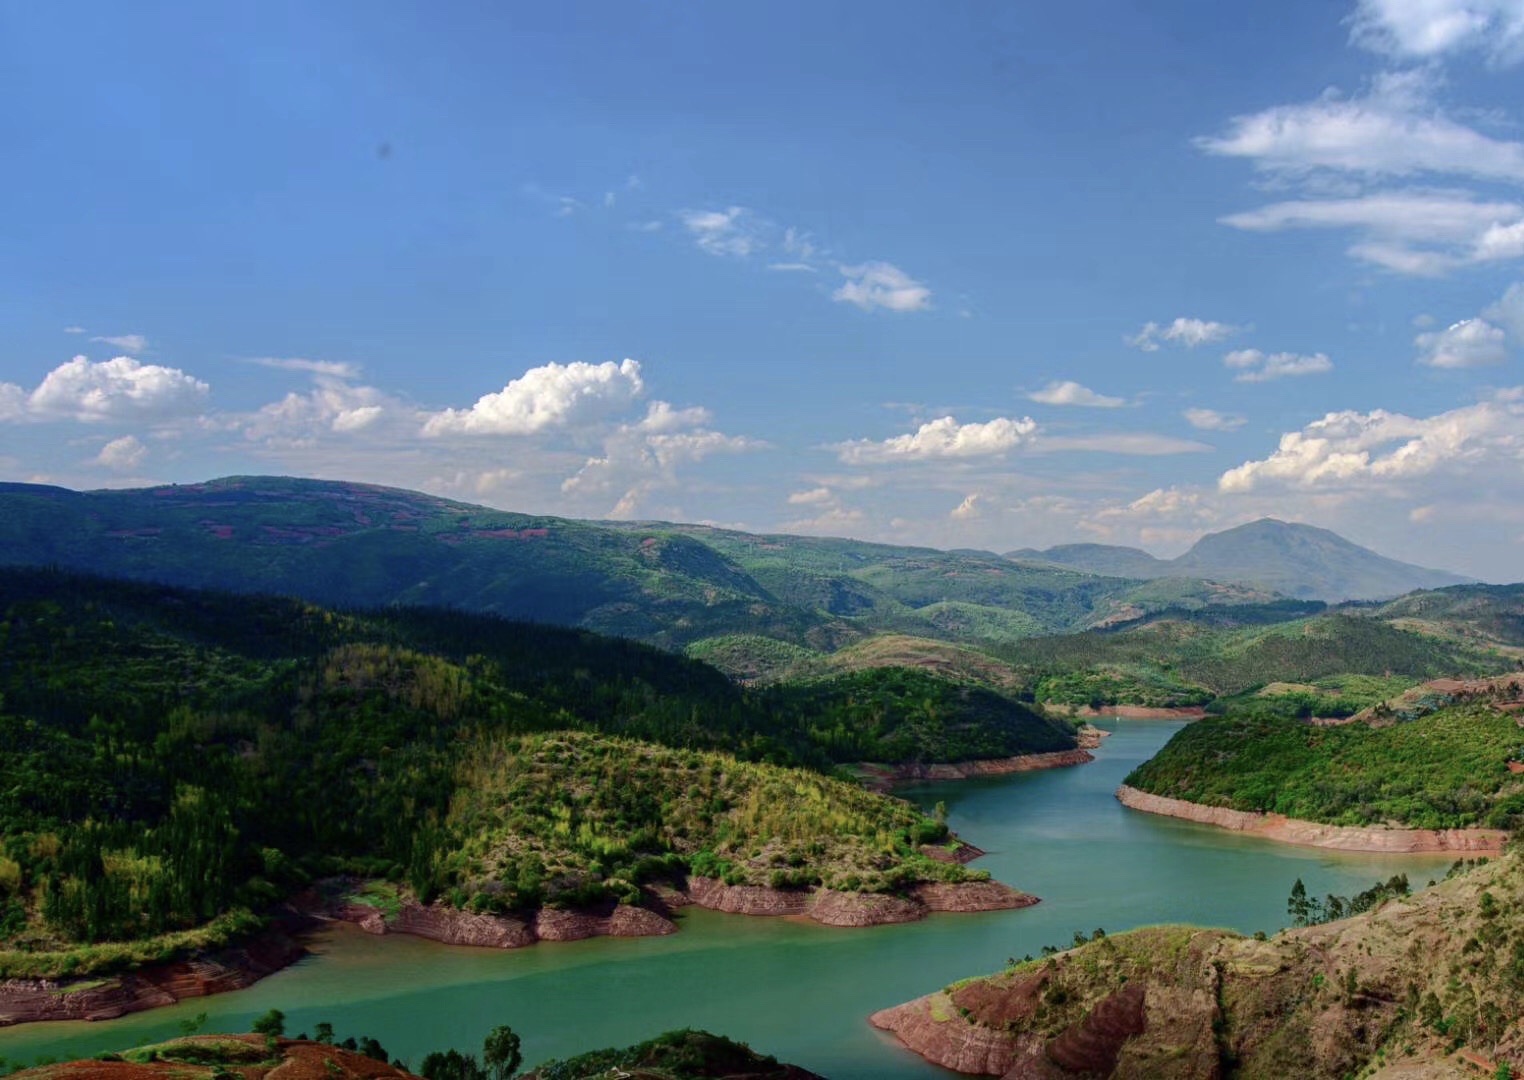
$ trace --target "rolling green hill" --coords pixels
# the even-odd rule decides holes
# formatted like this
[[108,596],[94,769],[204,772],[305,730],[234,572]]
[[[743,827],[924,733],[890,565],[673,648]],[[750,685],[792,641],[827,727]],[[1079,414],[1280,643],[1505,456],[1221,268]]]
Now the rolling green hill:
[[947,831],[906,805],[831,776],[831,762],[887,752],[926,755],[984,738],[992,752],[1064,738],[1067,731],[1005,698],[910,671],[902,684],[810,689],[807,698],[743,690],[709,666],[623,639],[430,609],[345,613],[301,602],[12,569],[0,571],[0,976],[78,974],[222,941],[253,926],[250,913],[317,876],[339,874],[385,879],[425,900],[438,895],[481,911],[638,899],[641,883],[698,867],[732,881],[772,883],[781,866],[792,883],[829,882],[845,890],[895,890],[923,880],[960,880],[971,873],[918,852]]
[[1401,676],[1416,682],[1437,677],[1494,674],[1512,669],[1514,662],[1496,651],[1403,628],[1367,615],[1336,612],[1269,624],[1236,626],[1210,611],[1203,619],[1173,618],[1116,631],[1036,638],[993,648],[989,651],[1018,671],[1040,701],[1074,704],[1190,705],[1258,689],[1272,683],[1307,683],[1332,676]]
[[1153,794],[1239,810],[1278,813],[1294,818],[1340,825],[1400,824],[1407,827],[1440,829],[1479,826],[1513,829],[1524,823],[1524,785],[1506,764],[1524,755],[1524,734],[1512,714],[1486,701],[1442,708],[1397,723],[1314,726],[1271,710],[1238,712],[1197,722],[1180,731],[1155,757],[1134,771],[1125,783]]
[[1506,585],[1465,585],[1412,594],[1381,606],[1377,611],[1377,616],[1396,625],[1479,643],[1524,648],[1524,584]]

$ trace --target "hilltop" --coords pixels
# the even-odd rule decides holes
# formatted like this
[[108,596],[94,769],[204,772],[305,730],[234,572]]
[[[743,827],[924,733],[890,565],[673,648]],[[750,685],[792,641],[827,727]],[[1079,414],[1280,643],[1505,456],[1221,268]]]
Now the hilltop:
[[1096,573],[1133,578],[1199,578],[1262,588],[1295,598],[1331,601],[1389,599],[1415,590],[1469,584],[1464,576],[1400,562],[1355,544],[1326,529],[1267,518],[1201,537],[1184,555],[1164,561],[1138,549],[1095,544],[1066,545],[1040,551],[1025,549],[1009,553],[1011,559],[1040,561]]

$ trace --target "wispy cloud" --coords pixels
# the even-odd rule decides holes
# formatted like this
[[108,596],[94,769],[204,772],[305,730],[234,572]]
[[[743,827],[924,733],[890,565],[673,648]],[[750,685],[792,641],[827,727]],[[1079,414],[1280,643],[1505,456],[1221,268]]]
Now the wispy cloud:
[[763,246],[754,217],[745,207],[733,206],[723,210],[683,210],[677,216],[699,248],[711,255],[746,258]]
[[837,268],[846,280],[832,295],[833,300],[852,304],[866,311],[879,309],[897,312],[909,312],[925,310],[931,306],[931,289],[897,267],[887,262],[876,261],[850,266],[842,265]]
[[1234,325],[1217,321],[1186,317],[1178,317],[1166,325],[1149,321],[1135,334],[1125,339],[1127,343],[1146,352],[1157,352],[1163,343],[1170,343],[1192,348],[1221,341],[1237,332],[1240,328]]
[[359,377],[362,369],[358,364],[348,362],[317,360],[295,357],[251,357],[245,362],[272,369],[294,371],[343,379],[354,379]]
[[130,355],[136,356],[147,350],[149,344],[148,339],[143,335],[135,333],[111,336],[91,336],[90,341],[109,345]]
[[1126,399],[1101,394],[1074,381],[1052,381],[1041,389],[1027,394],[1028,399],[1038,403],[1054,406],[1067,406],[1109,408],[1116,408],[1126,405]]
[[1209,408],[1188,408],[1182,414],[1191,426],[1199,430],[1232,432],[1245,425],[1246,418],[1240,415],[1223,413]]
[[1328,356],[1322,352],[1308,355],[1285,352],[1269,354],[1253,348],[1230,352],[1223,357],[1224,365],[1238,371],[1234,381],[1249,383],[1270,381],[1282,378],[1324,374],[1333,370],[1334,365]]

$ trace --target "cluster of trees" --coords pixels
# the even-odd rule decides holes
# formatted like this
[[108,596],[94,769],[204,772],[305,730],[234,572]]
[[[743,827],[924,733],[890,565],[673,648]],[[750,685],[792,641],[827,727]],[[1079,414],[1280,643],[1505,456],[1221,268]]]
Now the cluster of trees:
[[1288,897],[1287,912],[1293,926],[1304,927],[1334,921],[1373,910],[1388,900],[1410,895],[1411,889],[1406,874],[1398,874],[1351,897],[1346,897],[1330,893],[1321,899],[1309,896],[1302,880],[1297,878]]

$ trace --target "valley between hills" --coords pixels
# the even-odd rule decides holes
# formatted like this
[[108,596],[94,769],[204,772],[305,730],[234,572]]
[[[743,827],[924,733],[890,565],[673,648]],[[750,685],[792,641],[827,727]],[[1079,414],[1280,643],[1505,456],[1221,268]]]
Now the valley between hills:
[[[1261,935],[1175,926],[1102,933],[873,1016],[925,1060],[966,1072],[1007,1076],[1401,1076],[1400,1067],[1524,1069],[1519,870],[1511,839],[1524,814],[1524,585],[1486,585],[1386,559],[1321,530],[1266,520],[1215,535],[1170,563],[1128,549],[950,552],[659,523],[595,523],[504,513],[399,490],[333,482],[242,476],[195,485],[103,492],[0,484],[0,1025],[117,1017],[250,986],[300,960],[324,927],[500,949],[595,938],[683,937],[687,910],[792,918],[840,930],[1028,910],[1043,895],[1016,870],[1007,882],[980,868],[982,837],[946,809],[897,797],[907,783],[1005,784],[1052,769],[1092,770],[1117,716],[1166,717],[1180,728],[1115,786],[1122,805],[1267,840],[1336,851],[1457,856],[1455,873],[1433,885],[1319,899],[1319,919]],[[401,1075],[303,1039],[206,1046],[188,1043],[116,1061],[98,1075],[158,1076],[156,1061],[199,1075]],[[630,1053],[660,1075],[811,1075],[693,1035]],[[590,1024],[582,1050],[609,1042]],[[965,975],[1001,966],[993,953]]]

